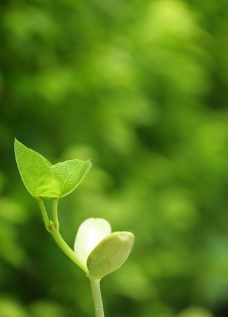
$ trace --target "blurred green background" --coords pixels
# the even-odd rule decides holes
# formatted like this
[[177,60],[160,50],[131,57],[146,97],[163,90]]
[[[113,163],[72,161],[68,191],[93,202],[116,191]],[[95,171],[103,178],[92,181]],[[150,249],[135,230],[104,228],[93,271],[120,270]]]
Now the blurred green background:
[[91,159],[93,167],[78,189],[59,202],[60,232],[72,247],[78,226],[88,217],[103,217],[111,222],[113,230],[132,231],[136,237],[135,245],[129,258],[121,269],[104,278],[101,284],[106,317],[228,317],[228,61],[228,0],[130,0],[1,0],[0,5],[0,317],[88,317],[94,315],[89,283],[82,272],[62,253],[44,227],[38,205],[25,189],[17,170],[13,150],[14,138],[45,156],[53,163],[69,159]]

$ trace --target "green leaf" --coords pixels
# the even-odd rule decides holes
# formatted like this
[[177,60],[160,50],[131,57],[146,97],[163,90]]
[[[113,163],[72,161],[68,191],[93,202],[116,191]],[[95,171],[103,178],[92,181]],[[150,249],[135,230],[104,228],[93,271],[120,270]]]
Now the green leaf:
[[26,188],[33,197],[43,196],[44,197],[55,197],[60,198],[69,194],[79,185],[88,172],[92,165],[90,161],[72,160],[59,163],[53,166],[48,160],[38,153],[28,148],[15,139],[15,144],[14,142],[16,160],[20,174]]
[[89,171],[92,165],[90,161],[83,161],[75,159],[76,160],[71,160],[56,164],[51,166],[51,169],[53,173],[55,178],[58,180],[60,187],[59,197],[62,197],[67,195],[73,191],[80,183]]
[[87,261],[87,265],[89,272],[89,277],[96,279],[100,279],[106,275],[118,269],[126,260],[130,253],[133,246],[134,240],[134,235],[129,232],[114,232],[103,239],[93,250],[89,255]]
[[90,218],[86,220],[80,225],[80,226],[77,233],[74,246],[74,250],[78,258],[81,263],[85,268],[85,271],[88,271],[87,268],[86,264],[88,256],[90,253],[100,241],[111,233],[111,227],[109,223],[105,220],[100,218]]
[[15,151],[16,160],[18,167],[22,180],[25,186],[29,192],[33,197],[43,196],[50,197],[58,197],[60,190],[60,186],[59,182],[55,179],[54,175],[51,169],[51,164],[48,160],[38,153],[28,148],[21,143],[15,139],[14,145]]

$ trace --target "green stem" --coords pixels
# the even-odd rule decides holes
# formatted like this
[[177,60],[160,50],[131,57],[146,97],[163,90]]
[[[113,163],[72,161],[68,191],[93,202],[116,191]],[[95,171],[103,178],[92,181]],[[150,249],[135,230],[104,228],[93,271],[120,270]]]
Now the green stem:
[[41,198],[40,197],[36,197],[36,199],[38,203],[41,210],[42,215],[45,225],[46,228],[49,233],[50,231],[50,220],[49,220],[47,212],[44,204]]
[[[52,235],[54,239],[58,245],[67,256],[76,264],[83,270],[85,271],[85,267],[80,263],[75,253],[67,244],[64,240],[53,222],[50,222],[51,231],[50,232]],[[88,274],[88,272],[85,273]]]
[[59,229],[58,213],[57,212],[58,202],[58,198],[55,198],[53,201],[52,209],[53,221],[56,228]]
[[100,286],[100,280],[89,278],[91,287],[92,295],[94,304],[95,312],[95,317],[104,317],[104,314],[103,305],[101,293]]
[[38,201],[46,228],[48,232],[50,232],[54,239],[58,245],[67,256],[76,264],[83,270],[84,270],[87,276],[89,274],[88,270],[78,259],[75,253],[67,244],[62,237],[59,231],[58,215],[57,212],[58,199],[56,197],[53,201],[52,210],[53,217],[53,221],[49,220],[47,212],[44,204],[40,197],[37,197],[36,200]]

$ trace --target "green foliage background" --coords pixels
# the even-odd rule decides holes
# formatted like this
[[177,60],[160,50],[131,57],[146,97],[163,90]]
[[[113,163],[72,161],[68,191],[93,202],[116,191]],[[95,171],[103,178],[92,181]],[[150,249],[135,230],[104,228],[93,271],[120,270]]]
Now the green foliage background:
[[93,305],[88,282],[81,271],[62,254],[44,227],[37,203],[27,192],[20,179],[13,154],[13,142],[15,137],[29,147],[37,151],[54,163],[68,159],[92,159],[93,168],[75,192],[59,202],[61,227],[60,231],[68,243],[73,246],[76,231],[82,221],[90,217],[104,217],[111,223],[114,230],[128,230],[135,234],[136,242],[129,259],[120,270],[104,278],[101,285],[107,317],[224,317],[228,315],[228,123],[228,2],[224,0],[188,0],[46,0],[1,0],[0,5],[0,317],[93,317]]

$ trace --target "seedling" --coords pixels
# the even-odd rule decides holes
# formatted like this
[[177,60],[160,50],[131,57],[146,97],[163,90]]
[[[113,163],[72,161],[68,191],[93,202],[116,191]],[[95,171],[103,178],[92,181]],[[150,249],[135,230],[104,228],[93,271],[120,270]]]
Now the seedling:
[[[104,317],[103,304],[100,289],[100,280],[106,275],[116,270],[125,262],[131,251],[134,241],[134,235],[129,232],[117,232],[111,233],[111,226],[107,220],[100,218],[90,218],[84,221],[80,226],[77,233],[74,245],[74,250],[71,249],[61,236],[59,231],[58,210],[57,208],[59,199],[71,193],[80,183],[89,171],[92,165],[90,160],[84,161],[75,159],[63,162],[53,165],[44,157],[38,153],[28,148],[15,139],[14,145],[16,160],[20,175],[25,186],[30,194],[35,198],[39,205],[46,229],[51,234],[58,245],[67,256],[84,271],[90,282],[96,317]],[[49,219],[42,197],[53,198],[52,211],[52,219]]]

